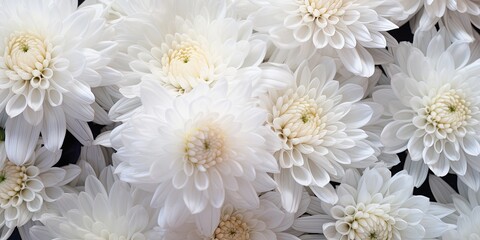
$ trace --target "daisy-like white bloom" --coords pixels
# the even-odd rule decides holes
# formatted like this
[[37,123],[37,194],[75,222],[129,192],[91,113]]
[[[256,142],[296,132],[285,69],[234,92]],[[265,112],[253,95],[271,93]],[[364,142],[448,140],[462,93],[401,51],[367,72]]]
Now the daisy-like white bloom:
[[[273,154],[280,144],[271,130],[263,124],[268,116],[265,111],[255,106],[251,99],[252,87],[245,84],[231,85],[224,81],[211,88],[206,84],[199,85],[188,94],[176,97],[158,83],[148,82],[143,85],[141,97],[143,108],[128,121],[112,131],[112,145],[117,151],[112,158],[118,165],[116,170],[122,180],[133,183],[144,188],[152,187],[155,192],[153,204],[162,208],[159,218],[159,225],[173,227],[181,225],[189,215],[195,214],[196,223],[204,235],[211,235],[219,223],[221,208],[226,198],[236,207],[249,208],[257,208],[259,203],[257,193],[273,189],[276,185],[267,172],[278,172],[278,167]],[[206,217],[213,221],[205,221]]]
[[254,2],[258,9],[248,17],[253,21],[255,30],[264,33],[268,33],[276,46],[283,49],[295,49],[296,53],[301,53],[307,57],[314,53],[316,49],[330,48],[335,50],[347,69],[355,74],[367,77],[372,75],[374,71],[374,64],[372,56],[366,49],[384,48],[387,44],[384,33],[398,27],[386,18],[402,15],[403,8],[397,1],[387,0],[377,0],[373,1],[361,0],[263,0]]
[[433,194],[436,200],[444,204],[448,204],[453,207],[456,211],[449,216],[450,222],[458,226],[457,228],[448,231],[443,234],[442,239],[446,240],[467,239],[471,240],[480,239],[480,230],[478,227],[480,223],[480,192],[469,188],[463,182],[459,181],[458,186],[459,194],[447,183],[438,177],[431,175],[429,178],[429,183]]
[[[160,2],[149,11],[140,11],[135,14],[127,15],[116,27],[118,34],[116,38],[119,42],[122,49],[122,53],[118,60],[127,79],[121,83],[121,91],[125,97],[119,101],[110,113],[111,119],[125,121],[141,103],[135,97],[139,97],[138,86],[143,82],[148,81],[159,82],[174,95],[180,95],[188,93],[199,84],[206,83],[212,86],[220,79],[231,81],[248,76],[245,80],[256,79],[269,70],[263,71],[260,67],[266,52],[266,46],[263,40],[253,39],[252,34],[252,25],[250,21],[236,19],[226,13],[229,9],[225,1],[172,0]],[[121,0],[117,3],[127,0]]]
[[334,206],[313,198],[308,213],[312,215],[300,218],[294,223],[293,228],[300,231],[314,233],[322,233],[328,240],[351,240],[380,239],[384,240],[429,239],[439,237],[444,232],[455,227],[442,221],[443,218],[454,211],[435,203],[430,203],[427,197],[413,195],[413,179],[404,170],[393,176],[387,168],[381,167],[370,169],[366,169],[361,176],[356,170],[348,170],[342,182],[336,189],[339,200]]
[[285,240],[299,240],[299,238],[291,234],[283,231],[287,230],[293,225],[295,214],[287,212],[281,208],[280,200],[280,196],[278,192],[268,192],[260,196],[260,203],[258,207],[254,209],[239,209],[228,203],[223,206],[221,211],[219,223],[212,235],[205,236],[198,231],[194,224],[187,224],[178,229],[167,229],[163,239],[167,240],[175,240],[179,239],[192,240],[263,240],[265,239],[272,240],[280,239]]
[[147,193],[131,187],[126,183],[119,180],[113,175],[110,167],[105,169],[99,179],[92,175],[88,176],[85,183],[85,191],[80,192],[79,194],[69,193],[64,194],[53,206],[58,213],[45,215],[40,219],[44,226],[35,226],[31,228],[30,232],[32,239],[36,240],[55,239],[64,239],[68,240],[81,239],[137,240],[160,239],[160,233],[156,232],[155,228],[156,224],[156,210],[149,207],[149,200],[152,196]]
[[479,163],[480,146],[479,142],[480,124],[480,97],[479,85],[480,63],[477,59],[470,59],[470,50],[467,42],[459,41],[451,43],[442,29],[438,34],[435,30],[430,32],[417,33],[413,44],[407,43],[401,43],[394,51],[396,62],[386,67],[391,77],[391,89],[380,89],[373,94],[373,100],[384,105],[385,116],[391,119],[382,132],[381,137],[386,153],[397,153],[408,149],[409,155],[406,166],[409,171],[415,178],[415,185],[420,186],[424,181],[429,167],[438,176],[444,176],[451,170],[471,188],[478,189],[480,184]]
[[57,200],[64,194],[62,187],[72,180],[80,173],[80,169],[74,165],[70,165],[59,168],[51,166],[57,163],[61,155],[61,151],[51,152],[39,144],[29,160],[22,165],[16,165],[7,158],[1,159],[0,164],[0,228],[2,229],[0,239],[4,240],[8,238],[16,227],[22,227],[32,218],[36,220]]
[[[281,168],[281,172],[274,175],[279,191],[282,195],[283,207],[290,212],[296,212],[303,186],[313,186],[316,190],[333,191],[333,187],[328,184],[332,180],[341,180],[346,168],[365,168],[376,162],[375,150],[368,138],[367,134],[362,128],[375,116],[380,116],[380,112],[371,107],[371,103],[361,101],[364,95],[364,90],[360,85],[348,83],[344,85],[333,79],[336,72],[336,66],[331,58],[322,58],[313,69],[309,67],[307,61],[302,64],[290,78],[290,86],[282,90],[272,90],[260,97],[260,106],[269,112],[267,125],[276,133],[277,137],[282,143],[282,148],[274,154]],[[326,201],[332,202],[336,201],[335,196]],[[324,199],[329,198],[321,192]]]
[[18,0],[20,1],[1,1],[2,9],[0,21],[4,23],[0,30],[0,36],[3,40],[0,45],[0,109],[4,109],[9,118],[6,123],[6,148],[10,161],[22,165],[31,158],[40,133],[48,149],[54,151],[62,146],[66,128],[80,138],[88,128],[86,122],[94,119],[94,110],[91,105],[95,103],[95,97],[90,88],[101,85],[102,79],[120,76],[118,72],[107,66],[116,44],[110,41],[105,41],[104,21],[101,17],[102,7],[98,5],[77,9],[77,0],[58,0],[36,1]]

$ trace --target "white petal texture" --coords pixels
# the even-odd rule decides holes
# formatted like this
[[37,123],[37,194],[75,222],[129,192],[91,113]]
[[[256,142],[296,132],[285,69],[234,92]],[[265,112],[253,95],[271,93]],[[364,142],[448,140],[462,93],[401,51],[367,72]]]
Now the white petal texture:
[[[438,176],[445,176],[450,170],[456,174],[470,187],[478,189],[479,183],[478,165],[480,150],[479,138],[480,104],[478,82],[478,75],[480,71],[480,61],[470,62],[470,51],[468,43],[462,41],[450,42],[443,29],[437,32],[417,33],[414,44],[402,43],[394,51],[396,62],[386,67],[391,75],[391,89],[380,89],[373,94],[373,99],[384,106],[385,111],[384,115],[392,119],[386,126],[380,136],[387,153],[397,153],[407,149],[412,161],[421,161],[425,164]],[[414,171],[418,174],[424,175],[426,171]],[[389,96],[390,101],[386,101],[385,96]]]
[[192,240],[196,239],[201,240],[228,240],[232,239],[239,240],[261,240],[265,239],[272,240],[282,239],[299,240],[297,237],[284,231],[289,230],[294,220],[294,214],[287,212],[281,208],[280,200],[280,196],[278,192],[267,192],[260,197],[260,203],[258,207],[253,209],[239,209],[228,203],[222,207],[218,222],[219,223],[212,235],[204,235],[196,228],[194,224],[188,222],[178,228],[165,230],[164,240],[174,240],[181,239]]
[[63,193],[62,187],[80,173],[78,166],[72,165],[66,166],[61,168],[53,167],[58,161],[60,157],[60,151],[52,152],[41,146],[37,145],[36,149],[26,163],[22,165],[16,165],[6,158],[0,160],[0,214],[2,218],[0,225],[3,231],[0,237],[3,240],[7,239],[15,227],[20,227],[27,223],[31,219],[36,220],[51,207],[51,204],[60,198]]
[[[78,194],[70,193],[64,194],[54,205],[59,214],[44,215],[40,220],[45,226],[33,226],[30,231],[31,235],[34,240],[56,239],[91,239],[132,240],[161,239],[159,233],[154,230],[155,224],[155,217],[156,211],[150,208],[148,199],[152,197],[145,192],[134,189],[127,184],[117,179],[111,184],[107,184],[105,177],[102,181],[91,175],[86,178],[85,190]],[[103,171],[112,171],[111,168],[107,168]]]
[[404,170],[392,176],[388,169],[380,167],[365,170],[361,176],[356,170],[347,170],[347,175],[336,189],[340,201],[333,205],[326,203],[312,200],[311,209],[312,216],[302,217],[295,221],[293,228],[301,231],[315,233],[322,233],[328,239],[352,240],[361,239],[381,239],[390,240],[413,239],[430,239],[439,237],[444,232],[455,227],[444,222],[441,218],[453,212],[447,208],[436,207],[425,197],[412,195],[413,189],[413,179]]
[[[271,130],[262,124],[266,121],[267,115],[265,111],[255,106],[251,99],[251,87],[245,84],[231,86],[224,81],[211,88],[206,84],[200,84],[188,94],[177,97],[171,94],[157,82],[147,82],[141,88],[141,99],[143,108],[128,121],[113,130],[111,135],[112,145],[117,151],[113,157],[119,163],[116,170],[122,180],[144,187],[152,183],[156,185],[155,195],[152,204],[162,209],[159,218],[160,225],[174,227],[182,224],[188,215],[195,214],[197,224],[204,234],[211,235],[218,224],[218,215],[225,199],[231,199],[231,203],[237,207],[254,208],[258,206],[259,201],[255,186],[262,186],[262,191],[273,189],[276,183],[266,173],[279,171],[273,152],[278,149],[280,144]],[[214,220],[205,222],[205,218]]]
[[361,0],[260,0],[262,1],[251,1],[257,4],[257,10],[248,16],[254,24],[254,29],[260,32],[268,34],[275,45],[282,49],[295,49],[296,53],[303,53],[304,59],[315,53],[315,49],[334,49],[348,70],[356,74],[366,77],[372,76],[374,69],[374,65],[371,54],[365,49],[370,48],[384,48],[386,44],[385,32],[398,27],[387,19],[400,13],[404,10],[397,1],[385,0],[366,1]]
[[365,168],[376,162],[375,148],[368,139],[368,135],[362,128],[371,120],[372,116],[381,114],[367,103],[361,101],[364,95],[364,89],[359,85],[350,83],[342,84],[333,79],[336,67],[332,59],[322,58],[315,68],[310,68],[305,61],[290,78],[292,83],[288,88],[281,90],[271,90],[268,95],[263,95],[260,100],[260,106],[269,112],[267,125],[274,130],[278,138],[282,143],[282,148],[274,154],[281,168],[281,172],[274,175],[282,198],[283,207],[292,213],[297,210],[303,186],[328,187],[329,181],[342,179],[346,168]]
[[416,9],[423,7],[412,22],[413,30],[418,31],[428,31],[433,28],[441,20],[447,27],[448,34],[460,40],[473,41],[474,39],[472,24],[479,24],[478,20],[480,13],[480,3],[476,0],[422,0],[418,1],[408,0],[399,0],[406,7],[408,12],[411,13]]
[[[94,111],[90,105],[95,102],[95,97],[90,88],[101,85],[101,79],[96,82],[85,76],[91,73],[108,72],[106,65],[111,61],[111,54],[116,45],[113,41],[103,41],[108,33],[105,29],[104,21],[101,17],[102,9],[98,4],[76,10],[77,1],[71,0],[62,1],[58,0],[39,1],[34,3],[26,0],[18,1],[1,1],[2,9],[0,20],[4,23],[0,29],[0,38],[5,39],[0,45],[0,94],[3,98],[0,107],[5,110],[10,118],[9,123],[15,118],[15,123],[7,124],[12,128],[7,135],[16,135],[6,139],[7,153],[11,161],[17,164],[23,164],[27,161],[33,150],[30,146],[37,141],[40,132],[45,142],[45,146],[52,151],[58,150],[62,145],[66,129],[76,133],[77,128],[68,127],[66,123],[67,119],[90,121],[94,120]],[[18,151],[16,146],[25,146],[25,151]]]
[[480,238],[480,230],[477,225],[480,224],[480,192],[470,188],[460,181],[458,183],[459,193],[457,193],[443,180],[434,176],[430,176],[429,181],[436,200],[443,203],[453,205],[455,212],[450,215],[449,217],[453,223],[457,225],[457,228],[445,232],[442,237],[443,240],[466,239],[476,239]]

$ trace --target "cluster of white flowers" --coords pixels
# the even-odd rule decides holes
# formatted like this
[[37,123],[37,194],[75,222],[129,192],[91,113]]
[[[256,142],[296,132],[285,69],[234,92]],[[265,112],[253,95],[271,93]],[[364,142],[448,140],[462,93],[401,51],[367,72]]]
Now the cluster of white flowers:
[[[151,240],[351,240],[480,239],[480,26],[480,0],[68,0],[0,0],[0,112],[0,240],[8,240],[16,228],[23,240]],[[402,26],[414,36],[411,42],[399,42],[388,32]],[[430,188],[434,198],[413,194],[421,186]],[[458,179],[457,191],[441,178],[448,174]],[[67,132],[81,149],[73,149],[67,142]]]

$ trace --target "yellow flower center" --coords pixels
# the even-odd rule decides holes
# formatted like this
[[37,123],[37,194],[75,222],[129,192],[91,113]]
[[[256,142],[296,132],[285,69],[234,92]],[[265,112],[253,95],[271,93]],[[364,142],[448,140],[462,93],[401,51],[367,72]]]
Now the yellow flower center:
[[323,110],[322,108],[318,106],[316,101],[307,95],[301,97],[296,93],[292,93],[278,99],[272,112],[273,114],[271,125],[279,135],[287,144],[286,148],[291,148],[297,144],[306,143],[319,138],[323,129],[325,128],[326,124],[322,116]]
[[451,89],[451,90],[437,95],[432,101],[430,105],[426,107],[427,118],[427,122],[433,125],[436,129],[451,133],[458,128],[467,125],[467,120],[471,118],[471,111],[469,107],[470,103],[466,101],[462,92],[457,90]]
[[218,163],[221,163],[225,158],[225,138],[223,132],[219,129],[213,126],[198,128],[194,133],[187,137],[185,146],[186,158],[189,161],[201,171],[204,171]]
[[177,34],[169,45],[165,43],[162,45],[163,55],[161,59],[162,71],[168,76],[165,84],[167,88],[172,88],[180,94],[182,94],[190,91],[201,82],[205,82],[209,83],[214,81],[215,67],[212,61],[209,51],[199,42],[189,38],[188,36]]
[[388,204],[368,204],[360,203],[356,206],[348,206],[344,207],[340,206],[336,206],[336,216],[333,217],[337,219],[336,229],[339,233],[347,237],[344,239],[353,240],[358,239],[375,240],[373,239],[389,240],[393,239],[393,234],[395,222],[394,218],[388,214],[390,207]]
[[8,161],[3,167],[0,171],[0,202],[2,205],[7,203],[12,198],[19,195],[21,191],[26,187],[26,183],[28,176],[26,173],[26,166],[18,166]]
[[223,216],[219,225],[215,230],[213,235],[212,240],[250,240],[250,231],[247,224],[243,220],[243,216],[237,212],[233,214],[227,214]]
[[39,87],[44,89],[48,88],[48,81],[41,81],[44,79],[52,78],[53,72],[49,67],[52,59],[51,50],[52,52],[52,45],[47,41],[41,37],[30,33],[21,32],[19,33],[13,33],[8,40],[7,43],[4,54],[4,58],[5,64],[8,70],[6,72],[7,77],[11,80],[17,81],[24,80],[31,80],[30,83],[32,87]]
[[303,16],[303,21],[308,23],[313,21],[318,27],[323,28],[328,24],[335,24],[339,22],[341,17],[345,14],[345,8],[352,3],[348,1],[338,0],[297,0],[299,5],[299,14]]

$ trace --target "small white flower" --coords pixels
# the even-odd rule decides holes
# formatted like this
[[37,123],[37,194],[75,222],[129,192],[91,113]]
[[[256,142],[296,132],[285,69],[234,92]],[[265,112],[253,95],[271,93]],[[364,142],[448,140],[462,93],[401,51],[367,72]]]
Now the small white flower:
[[348,170],[341,184],[336,189],[339,200],[336,204],[332,205],[313,199],[308,212],[313,215],[300,218],[294,224],[294,229],[301,231],[315,233],[322,233],[329,240],[342,240],[377,239],[390,240],[413,239],[429,239],[441,236],[443,232],[453,228],[453,226],[442,222],[441,218],[451,213],[450,209],[429,202],[428,198],[421,196],[413,196],[413,179],[404,171],[400,172],[393,176],[387,168],[374,168],[365,170],[362,176],[356,171]]
[[438,176],[445,176],[450,169],[458,175],[461,180],[474,189],[478,189],[480,183],[479,164],[480,145],[478,136],[480,131],[480,104],[478,82],[478,76],[480,72],[480,62],[470,58],[470,51],[468,43],[458,41],[451,44],[445,35],[445,31],[438,32],[418,33],[414,44],[401,43],[395,51],[396,62],[388,67],[392,79],[391,89],[381,89],[372,94],[375,101],[384,105],[386,117],[392,119],[383,130],[381,137],[382,141],[385,145],[385,151],[389,153],[397,153],[408,149],[412,162],[407,158],[407,165],[409,172],[415,176],[415,185],[419,186],[424,181],[429,167]]
[[274,240],[278,239],[293,240],[300,240],[293,235],[286,232],[292,225],[295,217],[293,213],[288,213],[281,209],[280,196],[278,192],[269,192],[260,196],[260,203],[258,207],[254,209],[239,209],[228,203],[223,206],[221,212],[218,226],[215,229],[213,234],[206,236],[200,233],[193,224],[186,224],[180,228],[176,229],[170,229],[166,230],[165,239],[170,240],[182,239],[191,240],[197,239],[210,240],[229,240],[233,239],[238,240],[258,240],[263,239]]
[[117,78],[120,74],[107,66],[116,44],[110,41],[105,41],[104,21],[100,15],[102,10],[99,5],[77,9],[77,0],[52,0],[35,2],[20,0],[18,1],[1,1],[2,7],[1,22],[5,23],[0,30],[0,66],[0,109],[4,109],[9,117],[6,123],[6,150],[11,161],[20,165],[25,163],[31,156],[40,133],[48,149],[54,151],[60,149],[67,129],[78,138],[92,138],[86,122],[94,120],[95,97],[90,88],[102,85],[102,78]]
[[283,49],[296,49],[296,53],[302,53],[304,58],[308,57],[318,49],[331,48],[335,50],[347,69],[355,74],[367,77],[372,75],[374,71],[374,63],[371,55],[366,49],[371,48],[384,48],[386,44],[385,32],[397,27],[387,19],[400,13],[402,9],[397,1],[385,0],[366,1],[362,0],[264,0],[254,2],[259,7],[249,17],[252,21],[256,30],[263,33],[268,33],[275,45]]
[[207,235],[213,232],[218,223],[214,221],[203,221],[205,217],[216,220],[225,199],[230,199],[235,206],[249,208],[257,207],[259,202],[256,190],[265,191],[272,189],[276,185],[266,172],[278,172],[278,166],[272,153],[277,149],[278,141],[270,130],[262,124],[266,121],[266,113],[252,104],[250,88],[244,84],[230,86],[225,82],[216,84],[211,90],[207,84],[200,84],[188,94],[177,97],[172,95],[158,83],[150,82],[143,84],[141,97],[143,108],[127,122],[112,131],[112,145],[117,151],[114,155],[114,161],[119,163],[116,170],[122,180],[133,183],[145,188],[152,187],[156,191],[153,201],[154,205],[162,208],[159,220],[161,226],[177,226],[193,213],[202,232]]
[[38,146],[30,159],[22,165],[16,165],[8,159],[2,159],[0,162],[0,220],[1,218],[0,227],[3,230],[0,239],[6,240],[13,231],[15,227],[21,227],[33,218],[35,220],[39,218],[46,210],[50,206],[46,206],[59,199],[64,193],[61,187],[68,183],[80,173],[80,169],[76,165],[71,165],[60,168],[52,167],[60,159],[61,151],[51,152],[44,147]]
[[[350,83],[342,84],[333,79],[336,71],[336,67],[332,59],[322,58],[312,70],[305,61],[295,72],[295,76],[290,76],[290,86],[282,90],[271,90],[268,94],[261,96],[260,106],[269,112],[267,124],[275,133],[282,144],[282,148],[274,154],[281,168],[281,172],[274,175],[279,190],[282,195],[283,207],[291,212],[295,212],[298,206],[303,186],[313,186],[318,190],[324,187],[333,191],[332,186],[327,186],[331,180],[338,180],[342,178],[346,168],[366,168],[376,161],[376,150],[369,141],[367,133],[362,128],[375,116],[379,116],[380,112],[374,110],[368,102],[360,102],[364,95],[364,90],[360,85]],[[334,202],[337,200],[333,198],[328,201]]]
[[128,184],[118,180],[111,172],[111,168],[106,168],[102,173],[100,180],[91,175],[87,177],[85,184],[85,191],[78,193],[80,194],[68,193],[64,194],[55,204],[55,208],[59,213],[46,215],[40,219],[44,226],[35,226],[31,228],[30,233],[32,238],[37,240],[54,239],[100,239],[123,240],[137,240],[160,239],[160,233],[155,232],[156,218],[157,211],[149,207],[149,203],[150,195],[142,191],[132,188]]

